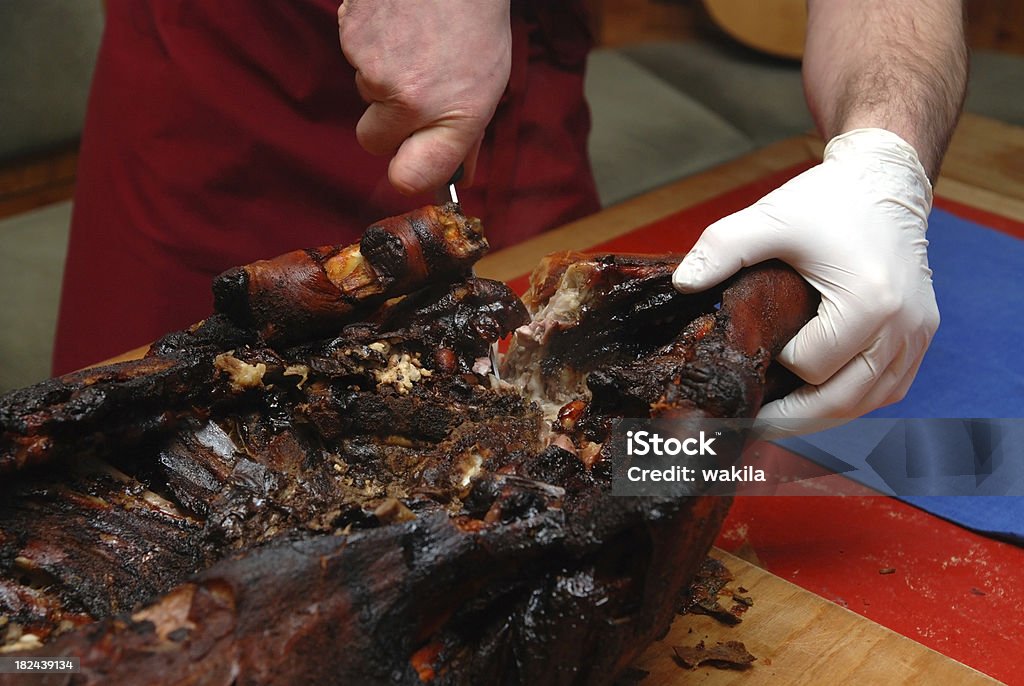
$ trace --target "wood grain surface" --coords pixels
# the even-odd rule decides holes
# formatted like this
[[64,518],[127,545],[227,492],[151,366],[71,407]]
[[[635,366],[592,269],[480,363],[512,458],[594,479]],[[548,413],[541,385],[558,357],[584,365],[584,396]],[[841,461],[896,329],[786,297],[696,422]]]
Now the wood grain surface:
[[937,194],[1019,220],[1024,222],[1024,129],[995,120],[973,115],[964,115],[955,132],[941,170],[940,179],[936,186]]
[[[654,644],[632,665],[650,674],[638,683],[644,686],[689,686],[695,684],[752,686],[762,684],[795,686],[803,684],[924,684],[999,684],[995,680],[763,570],[717,548],[712,555],[723,561],[735,578],[728,588],[735,590],[742,586],[754,604],[743,615],[743,622],[730,628],[707,616],[689,615],[678,617],[666,638]],[[741,641],[757,659],[746,671],[700,667],[693,670],[682,668],[673,657],[672,646],[695,646],[699,640],[712,647],[716,642]]]

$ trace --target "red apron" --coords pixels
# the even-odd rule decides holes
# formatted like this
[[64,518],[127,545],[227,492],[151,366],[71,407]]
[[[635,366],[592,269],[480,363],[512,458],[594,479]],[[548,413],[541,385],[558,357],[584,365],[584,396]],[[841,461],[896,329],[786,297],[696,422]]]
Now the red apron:
[[[253,2],[249,0],[109,0],[106,27],[94,77],[83,138],[54,355],[54,372],[59,374],[118,354],[203,318],[211,312],[210,279],[226,268],[302,247],[355,241],[368,223],[429,203],[432,199],[401,197],[387,182],[387,159],[369,155],[357,145],[354,128],[365,107],[354,88],[354,73],[341,54],[336,33],[336,0]],[[484,219],[493,248],[500,248],[598,209],[598,202],[585,148],[590,119],[581,88],[589,37],[580,0],[513,0],[513,65],[510,83],[484,141],[474,188],[459,189],[465,210]]]

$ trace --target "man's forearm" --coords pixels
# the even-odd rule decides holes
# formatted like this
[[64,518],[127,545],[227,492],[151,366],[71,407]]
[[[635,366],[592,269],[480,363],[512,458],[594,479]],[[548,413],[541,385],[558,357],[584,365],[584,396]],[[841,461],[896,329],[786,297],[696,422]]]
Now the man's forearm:
[[966,85],[967,53],[964,41],[961,0],[919,0],[915,2],[894,2],[890,0],[810,0],[808,34],[803,67],[808,104],[825,139],[855,128],[882,127],[899,135],[916,149],[928,176],[934,180],[961,108]]

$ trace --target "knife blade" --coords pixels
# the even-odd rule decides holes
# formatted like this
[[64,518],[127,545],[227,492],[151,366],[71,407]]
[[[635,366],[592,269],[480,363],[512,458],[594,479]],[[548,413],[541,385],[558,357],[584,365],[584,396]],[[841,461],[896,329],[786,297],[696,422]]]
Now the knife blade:
[[464,167],[461,163],[449,181],[447,185],[448,192],[451,202],[457,205],[460,204],[455,184],[462,180],[464,173]]

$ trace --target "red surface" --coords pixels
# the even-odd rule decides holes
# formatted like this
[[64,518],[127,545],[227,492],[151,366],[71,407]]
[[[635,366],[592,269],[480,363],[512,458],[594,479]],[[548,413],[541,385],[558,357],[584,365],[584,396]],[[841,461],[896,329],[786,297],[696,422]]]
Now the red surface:
[[[738,496],[716,544],[727,550],[753,553],[763,568],[806,589],[1009,684],[1024,684],[1024,674],[1020,669],[1020,646],[1024,624],[1024,604],[1020,599],[1024,583],[1024,548],[978,535],[887,496]],[[631,252],[685,252],[708,224],[749,204],[809,166],[801,163],[587,250]],[[1024,239],[1024,223],[939,197],[935,205],[967,219]],[[511,283],[520,293],[526,288],[526,276]],[[892,568],[894,572],[882,575],[879,570]]]
[[[1024,609],[1020,601],[1020,590],[1024,585],[1024,549],[983,537],[894,499],[885,496],[795,497],[738,497],[716,544],[732,552],[742,546],[754,552],[762,567],[806,589],[1009,684],[1024,683],[1019,667],[1021,631],[1024,626]],[[891,575],[878,573],[887,567],[895,570]]]

